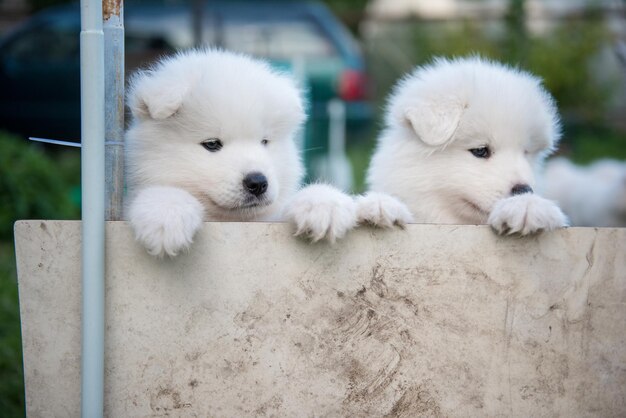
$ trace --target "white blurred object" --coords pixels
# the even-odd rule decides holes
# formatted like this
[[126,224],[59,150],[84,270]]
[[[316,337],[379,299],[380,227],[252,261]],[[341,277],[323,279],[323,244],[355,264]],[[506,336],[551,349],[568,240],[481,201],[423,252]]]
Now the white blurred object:
[[352,167],[346,153],[346,140],[345,136],[346,128],[346,112],[345,103],[339,99],[334,98],[329,101],[327,107],[329,118],[328,155],[314,162],[314,173],[318,179],[330,182],[335,186],[344,191],[350,191],[353,185],[353,180]]
[[[302,92],[303,91],[309,91],[308,80],[306,74],[306,62],[304,56],[298,55],[293,58],[291,62],[291,72]],[[298,131],[295,139],[296,143],[301,150],[305,142],[305,129],[303,125]]]
[[578,166],[563,158],[555,158],[547,163],[545,169],[543,195],[549,199],[556,200],[561,208],[568,216],[573,226],[585,226],[608,227],[626,226],[626,162],[617,160],[606,159],[600,160],[588,166]]

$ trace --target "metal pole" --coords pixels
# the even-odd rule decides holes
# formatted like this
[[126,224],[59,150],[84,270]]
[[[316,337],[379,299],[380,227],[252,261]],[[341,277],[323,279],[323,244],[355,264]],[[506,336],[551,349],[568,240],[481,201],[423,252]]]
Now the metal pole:
[[106,200],[105,220],[122,220],[124,185],[124,86],[125,82],[124,71],[124,36],[123,13],[123,0],[102,0],[104,23],[105,91],[105,120],[106,154],[105,158]]
[[350,191],[353,185],[352,167],[346,153],[346,107],[344,102],[337,98],[332,98],[327,105],[327,110],[329,117],[329,133],[328,137],[329,143],[328,163],[328,168],[333,184],[338,187],[346,191]]
[[102,4],[100,0],[81,0],[81,23],[80,46],[81,72],[81,174],[82,200],[82,336],[81,417],[103,417],[104,377],[104,227],[105,203],[104,176],[105,171],[104,154],[104,39],[102,17]]

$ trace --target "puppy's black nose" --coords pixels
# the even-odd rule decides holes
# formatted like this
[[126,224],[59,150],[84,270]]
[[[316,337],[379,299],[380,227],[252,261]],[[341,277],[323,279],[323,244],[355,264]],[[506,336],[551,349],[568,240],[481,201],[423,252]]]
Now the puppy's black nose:
[[261,173],[257,172],[253,172],[245,176],[243,180],[243,185],[252,195],[259,196],[266,192],[268,186],[268,182],[266,177]]
[[529,193],[533,193],[533,189],[528,185],[526,184],[516,184],[511,190],[511,195],[517,195]]

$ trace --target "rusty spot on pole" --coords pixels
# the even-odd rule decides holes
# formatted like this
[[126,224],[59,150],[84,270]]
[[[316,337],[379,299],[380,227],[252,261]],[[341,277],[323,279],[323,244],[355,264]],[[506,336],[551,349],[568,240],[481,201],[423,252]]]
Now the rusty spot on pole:
[[103,16],[104,20],[108,20],[113,16],[120,16],[120,13],[123,0],[103,0],[102,2],[103,12]]

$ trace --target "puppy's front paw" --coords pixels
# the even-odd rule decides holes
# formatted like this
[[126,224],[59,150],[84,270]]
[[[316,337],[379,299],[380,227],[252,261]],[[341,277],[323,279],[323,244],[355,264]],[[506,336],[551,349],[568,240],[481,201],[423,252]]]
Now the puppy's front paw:
[[352,198],[329,185],[315,184],[306,187],[298,192],[289,204],[286,210],[286,218],[296,225],[296,236],[304,236],[315,242],[325,238],[331,242],[343,237],[348,231],[357,225],[356,204]]
[[543,231],[548,231],[567,226],[568,222],[566,217],[558,206],[553,202],[533,194],[522,194],[503,199],[497,202],[494,206],[488,219],[488,223],[500,234],[515,234],[526,235]]
[[187,249],[192,242],[195,234],[202,224],[204,213],[203,205],[190,194],[184,190],[172,187],[159,187],[146,188],[140,191],[132,202],[129,208],[128,217],[135,234],[137,240],[147,249],[148,253],[154,256],[161,257],[166,254],[171,257],[175,256],[182,250]]
[[357,218],[359,223],[367,223],[378,227],[391,228],[395,225],[402,227],[413,221],[413,217],[407,206],[399,200],[387,194],[375,192],[369,192],[363,196],[359,196],[356,200],[357,206]]

